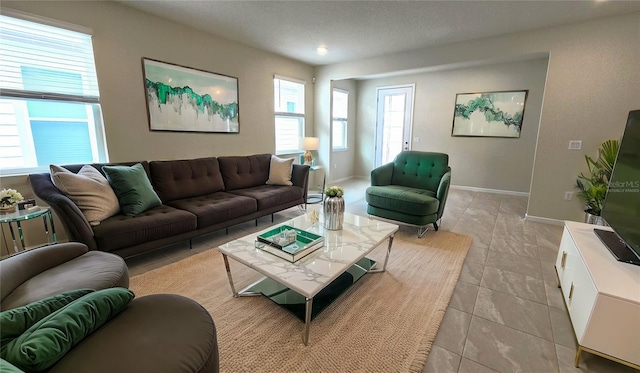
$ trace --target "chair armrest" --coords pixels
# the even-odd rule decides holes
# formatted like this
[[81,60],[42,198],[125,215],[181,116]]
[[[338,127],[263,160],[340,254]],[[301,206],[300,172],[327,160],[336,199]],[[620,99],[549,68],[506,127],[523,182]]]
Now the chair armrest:
[[371,186],[386,185],[390,185],[392,180],[393,170],[394,164],[391,162],[374,169],[371,172]]
[[50,245],[30,250],[23,251],[6,258],[0,261],[0,297],[3,299],[19,286],[31,278],[43,272],[82,255],[88,252],[87,246],[83,244],[74,242]]
[[78,241],[87,245],[90,250],[98,250],[97,244],[95,241],[93,229],[84,215],[74,202],[54,186],[49,173],[42,173],[40,174],[30,174],[29,179],[33,190],[37,197],[38,197],[48,204],[63,224],[70,241]]
[[439,201],[438,216],[438,220],[442,216],[445,206],[448,195],[450,185],[451,173],[451,169],[452,168],[448,167],[448,171],[444,174],[440,181],[437,192],[436,193],[436,197]]
[[307,193],[308,187],[307,189],[309,175],[310,165],[294,164],[293,163],[291,179],[293,186],[297,186],[302,188],[304,195],[305,202],[307,198]]

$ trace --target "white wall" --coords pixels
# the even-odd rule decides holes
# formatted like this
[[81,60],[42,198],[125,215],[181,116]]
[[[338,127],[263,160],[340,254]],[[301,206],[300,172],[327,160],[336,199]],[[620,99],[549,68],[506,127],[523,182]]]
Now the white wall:
[[[547,58],[535,60],[408,75],[360,81],[358,85],[359,98],[358,129],[359,142],[364,150],[361,154],[362,160],[357,170],[357,175],[368,176],[374,164],[374,152],[376,113],[376,88],[395,85],[415,84],[415,98],[412,137],[419,137],[419,143],[412,143],[411,150],[443,152],[449,154],[453,185],[529,193],[547,65]],[[454,105],[457,93],[466,93],[511,90],[529,90],[522,129],[520,138],[451,137]]]
[[[93,29],[93,43],[108,150],[111,162],[193,158],[210,156],[273,153],[275,144],[273,86],[273,75],[278,74],[308,81],[306,95],[307,133],[313,134],[313,68],[309,65],[242,45],[109,1],[2,1],[2,8],[9,8]],[[141,62],[142,56],[238,78],[240,134],[217,134],[162,132],[150,132],[148,126]],[[0,179],[2,187],[15,187],[28,197],[33,195],[26,175]],[[38,238],[27,244],[43,242]],[[61,232],[63,227],[58,223],[57,228]],[[38,236],[27,234],[27,239]]]
[[[462,66],[489,62],[498,63],[516,59],[527,59],[531,56],[550,55],[541,115],[539,135],[533,169],[528,215],[557,219],[582,220],[582,203],[578,200],[564,201],[564,191],[573,191],[576,175],[585,170],[584,153],[594,154],[600,143],[608,139],[620,137],[629,111],[640,108],[640,41],[640,13],[636,13],[562,26],[436,47],[346,63],[323,66],[316,70],[316,131],[322,132],[328,124],[325,115],[325,88],[334,80],[450,65]],[[567,150],[569,141],[582,139],[583,151],[571,151]]]
[[347,122],[348,131],[347,135],[348,149],[344,150],[331,151],[331,162],[330,167],[332,167],[331,177],[331,181],[346,179],[353,176],[356,172],[354,168],[356,155],[356,148],[361,140],[357,135],[356,126],[357,128],[357,112],[358,92],[355,80],[341,80],[333,82],[333,88],[336,88],[348,91],[349,95],[348,112],[348,124]]

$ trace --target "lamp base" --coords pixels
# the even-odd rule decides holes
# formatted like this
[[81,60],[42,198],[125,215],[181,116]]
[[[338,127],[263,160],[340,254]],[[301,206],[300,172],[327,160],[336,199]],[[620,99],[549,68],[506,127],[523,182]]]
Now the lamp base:
[[312,153],[308,150],[304,153],[303,157],[305,166],[306,165],[312,165],[313,161],[313,157]]

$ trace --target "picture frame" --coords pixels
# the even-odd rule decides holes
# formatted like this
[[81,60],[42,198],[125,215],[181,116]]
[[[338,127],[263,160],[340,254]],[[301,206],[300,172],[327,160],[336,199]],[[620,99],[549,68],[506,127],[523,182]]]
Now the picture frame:
[[497,91],[474,93],[461,93],[457,94],[454,108],[453,123],[451,136],[470,137],[494,137],[519,138],[521,133],[528,90],[518,91]]
[[238,78],[156,60],[142,57],[143,76],[149,129],[153,131],[200,132],[239,134]]

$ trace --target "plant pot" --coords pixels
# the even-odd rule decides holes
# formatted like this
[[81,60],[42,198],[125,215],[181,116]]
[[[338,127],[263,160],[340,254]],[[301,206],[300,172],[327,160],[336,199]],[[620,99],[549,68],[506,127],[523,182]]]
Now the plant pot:
[[14,204],[12,205],[4,206],[0,206],[0,213],[9,214],[7,213],[12,213],[16,211],[16,205]]
[[343,228],[344,215],[345,207],[344,199],[341,197],[327,197],[324,204],[324,225],[325,229],[332,230],[339,230]]
[[585,212],[585,223],[590,224],[592,224],[601,226],[605,226],[606,225],[603,219],[600,215],[595,215],[588,212]]

